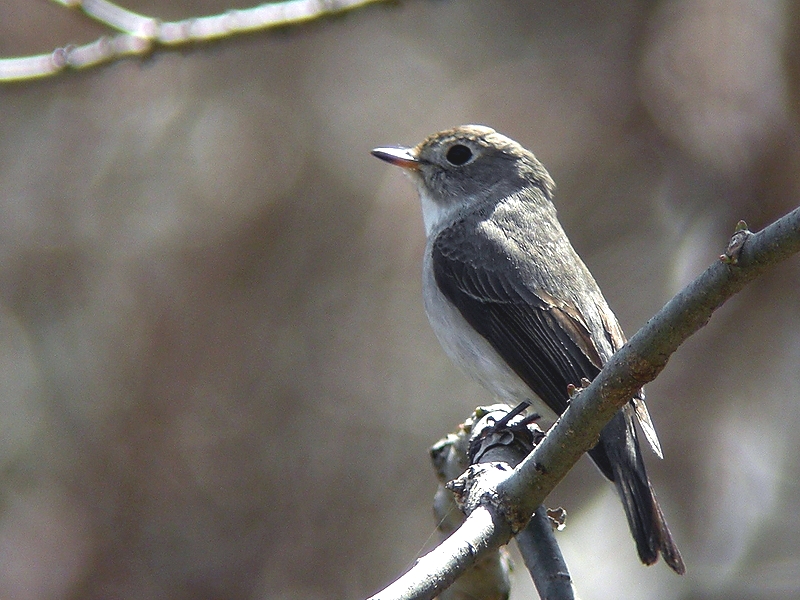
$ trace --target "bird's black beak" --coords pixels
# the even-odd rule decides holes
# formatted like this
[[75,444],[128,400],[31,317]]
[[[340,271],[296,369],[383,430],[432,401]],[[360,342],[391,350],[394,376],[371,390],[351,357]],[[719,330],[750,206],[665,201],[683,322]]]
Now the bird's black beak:
[[413,152],[413,149],[404,147],[383,147],[373,149],[370,153],[374,156],[389,163],[402,168],[410,170],[417,170],[419,167],[419,161]]

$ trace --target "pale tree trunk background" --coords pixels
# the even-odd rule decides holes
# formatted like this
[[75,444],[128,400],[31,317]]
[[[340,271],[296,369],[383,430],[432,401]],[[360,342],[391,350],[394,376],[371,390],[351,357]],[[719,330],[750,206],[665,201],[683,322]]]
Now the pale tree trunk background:
[[[0,597],[15,600],[47,598],[197,599],[358,598],[374,592],[406,568],[433,530],[430,506],[436,485],[426,448],[489,397],[452,368],[429,329],[420,300],[420,263],[424,240],[417,198],[408,180],[368,155],[374,145],[417,142],[430,132],[466,122],[489,124],[531,148],[552,172],[561,219],[629,335],[722,251],[739,218],[756,231],[800,202],[800,11],[796,2],[699,1],[550,3],[488,0],[470,3],[417,1],[370,9],[297,29],[251,36],[0,90]],[[612,487],[584,460],[547,501],[568,508],[568,527],[557,535],[583,599],[771,599],[800,595],[800,263],[793,258],[734,298],[678,352],[647,393],[666,458],[647,465],[690,572],[681,580],[663,566],[641,567]],[[97,38],[101,28],[52,3],[6,0],[0,8],[0,57],[36,53]],[[149,1],[124,6],[165,19],[223,11],[228,3]],[[534,594],[521,569],[516,599]]]

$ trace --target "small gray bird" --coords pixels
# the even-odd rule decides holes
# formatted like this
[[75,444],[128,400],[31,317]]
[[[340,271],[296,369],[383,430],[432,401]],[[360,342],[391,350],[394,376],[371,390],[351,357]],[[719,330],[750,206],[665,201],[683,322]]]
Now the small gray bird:
[[[540,424],[548,428],[569,405],[568,384],[580,386],[582,378],[591,380],[627,339],[587,267],[576,253],[558,221],[552,199],[555,183],[533,154],[514,141],[485,126],[468,125],[434,134],[414,148],[376,148],[371,154],[410,172],[419,192],[427,238],[423,267],[423,295],[428,318],[445,351],[459,367],[504,401],[513,404],[528,400],[542,417]],[[588,453],[603,474],[616,484],[642,563],[655,564],[660,553],[673,570],[682,575],[686,571],[645,471],[633,418],[634,413],[655,453],[661,457],[661,449],[641,392],[604,427],[598,445]]]

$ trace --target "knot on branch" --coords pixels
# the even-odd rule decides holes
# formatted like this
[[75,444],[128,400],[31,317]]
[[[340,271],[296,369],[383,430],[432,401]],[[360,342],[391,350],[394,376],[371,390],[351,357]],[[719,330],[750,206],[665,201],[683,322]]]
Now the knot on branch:
[[530,519],[531,514],[517,514],[510,508],[511,504],[498,490],[513,472],[513,468],[528,455],[545,435],[534,422],[539,415],[522,416],[527,402],[510,411],[505,404],[479,408],[465,423],[457,434],[452,434],[432,448],[431,454],[441,479],[447,481],[442,475],[468,462],[470,467],[458,471],[459,475],[444,485],[451,492],[460,511],[468,515],[480,506],[489,508],[493,514],[501,515],[514,533],[521,531]]
[[753,235],[749,230],[745,221],[740,220],[736,227],[735,232],[731,238],[725,251],[719,258],[721,262],[731,265],[737,265],[744,245],[748,238]]
[[457,478],[445,484],[446,488],[452,492],[460,509],[465,513],[469,514],[480,506],[485,506],[500,509],[497,502],[498,494],[497,489],[499,484],[505,481],[512,469],[508,464],[501,462],[489,462],[469,466],[467,470]]

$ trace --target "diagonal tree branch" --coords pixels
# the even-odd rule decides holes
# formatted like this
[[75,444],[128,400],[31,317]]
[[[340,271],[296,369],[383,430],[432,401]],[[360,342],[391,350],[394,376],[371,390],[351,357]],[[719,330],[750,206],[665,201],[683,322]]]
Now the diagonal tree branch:
[[716,309],[770,267],[800,252],[800,207],[756,234],[751,234],[741,222],[723,255],[670,301],[635,334],[612,358],[590,385],[580,394],[539,445],[516,469],[518,476],[511,478],[501,492],[523,500],[517,507],[523,517],[538,506],[584,452],[594,446],[604,425],[642,386],[656,378],[666,365],[669,358],[683,342],[707,324]]
[[771,267],[800,251],[800,207],[756,234],[750,233],[742,221],[723,255],[669,302],[634,335],[611,359],[596,378],[575,399],[531,454],[511,472],[491,472],[492,481],[474,486],[480,491],[477,506],[458,530],[440,546],[419,560],[412,569],[372,599],[430,599],[452,582],[475,561],[509,541],[511,536],[522,530],[534,511],[583,454],[596,444],[602,429],[615,413],[645,384],[655,379],[679,346],[708,322],[714,311],[751,281]]
[[55,75],[67,69],[79,70],[131,56],[146,56],[156,49],[208,42],[245,33],[297,25],[387,0],[294,0],[266,3],[246,9],[230,10],[224,13],[175,21],[166,21],[133,12],[107,0],[52,0],[66,7],[79,9],[88,17],[118,32],[83,45],[68,45],[44,54],[20,57],[0,58],[0,83],[35,79]]

